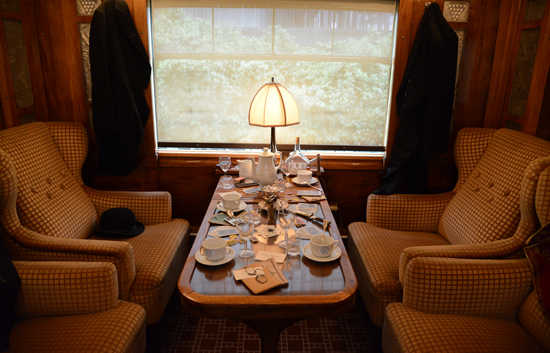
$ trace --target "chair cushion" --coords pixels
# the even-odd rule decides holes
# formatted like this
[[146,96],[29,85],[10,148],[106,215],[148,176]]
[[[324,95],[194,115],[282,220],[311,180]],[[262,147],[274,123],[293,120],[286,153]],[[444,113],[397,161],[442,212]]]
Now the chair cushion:
[[32,123],[0,131],[0,148],[9,154],[16,171],[18,191],[17,198],[17,207],[19,219],[23,226],[39,233],[55,237],[80,239],[87,238],[97,226],[97,215],[93,204],[72,174],[65,163],[45,123]]
[[145,310],[137,304],[121,301],[116,308],[96,313],[83,315],[39,317],[21,320],[13,329],[10,339],[10,347],[13,352],[129,352],[145,352]]
[[520,323],[526,330],[532,336],[550,353],[550,321],[544,314],[542,308],[538,302],[536,293],[534,290],[527,298],[522,305],[520,309],[518,318]]
[[511,237],[516,231],[520,218],[520,192],[525,171],[530,161],[550,155],[550,142],[519,132],[507,129],[500,129],[494,135],[476,167],[448,205],[440,221],[438,232],[452,244],[469,244],[484,243]]
[[[127,242],[133,247],[136,275],[131,287],[129,301],[143,305],[147,312],[147,320],[148,324],[159,320],[172,294],[185,261],[185,248],[188,237],[181,236],[188,233],[189,224],[186,220],[174,219],[168,222],[154,225],[146,225],[143,233],[136,237],[116,240]],[[105,239],[96,234],[91,237],[97,239]]]
[[407,307],[401,303],[392,303],[387,306],[383,332],[383,347],[385,352],[420,352],[424,353],[435,352],[457,352],[504,353],[508,352],[513,353],[520,352],[525,353],[546,352],[524,329],[517,321],[470,315],[429,314]]
[[400,231],[388,230],[360,222],[350,224],[348,229],[359,254],[369,281],[373,290],[377,293],[391,295],[401,295],[402,291],[402,287],[399,283],[399,266],[400,256],[404,248],[415,246],[450,245],[447,241],[437,234],[433,233]]

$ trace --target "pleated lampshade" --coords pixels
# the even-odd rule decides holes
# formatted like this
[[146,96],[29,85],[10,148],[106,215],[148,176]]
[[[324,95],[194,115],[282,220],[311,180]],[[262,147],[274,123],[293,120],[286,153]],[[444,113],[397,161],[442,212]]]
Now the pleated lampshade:
[[299,114],[298,107],[294,99],[287,89],[281,84],[274,82],[272,77],[272,82],[268,83],[261,87],[254,97],[251,103],[249,113],[249,125],[268,127],[281,127],[298,124],[299,122]]

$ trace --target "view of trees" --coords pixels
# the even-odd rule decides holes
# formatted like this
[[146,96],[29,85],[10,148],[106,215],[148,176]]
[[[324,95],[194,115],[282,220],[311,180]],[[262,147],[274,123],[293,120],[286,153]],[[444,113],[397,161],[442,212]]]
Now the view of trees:
[[[312,34],[310,27],[294,28],[282,19],[280,25],[277,19],[289,15],[276,13],[276,25],[273,32],[270,20],[273,9],[263,9],[265,23],[251,29],[220,19],[213,22],[210,7],[197,16],[178,8],[166,8],[153,11],[154,28],[156,116],[159,141],[264,143],[269,144],[270,129],[248,125],[248,110],[253,97],[263,84],[271,81],[271,77],[286,87],[296,100],[300,111],[300,125],[277,128],[277,142],[293,144],[295,137],[299,136],[303,144],[362,145],[380,146],[384,144],[392,43],[392,31],[378,31],[369,25],[358,37],[356,29],[351,37],[343,35],[333,36],[332,29],[321,31],[321,35]],[[324,16],[333,21],[338,16],[352,18],[348,11],[334,12],[314,10],[318,21]],[[307,45],[297,43],[309,37],[322,39]],[[361,13],[353,15],[360,19],[368,16]]]

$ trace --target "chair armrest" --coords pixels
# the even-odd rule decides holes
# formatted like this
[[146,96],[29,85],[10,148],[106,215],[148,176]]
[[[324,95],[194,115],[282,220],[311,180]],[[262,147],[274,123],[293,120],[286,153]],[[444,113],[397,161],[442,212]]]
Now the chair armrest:
[[41,316],[76,315],[93,313],[115,308],[118,303],[118,289],[116,268],[112,263],[102,262],[60,262],[14,261],[14,265],[21,279],[21,287],[15,305],[17,314],[24,317]]
[[410,247],[403,250],[400,256],[399,271],[399,281],[404,284],[404,275],[409,262],[418,257],[449,258],[478,259],[494,259],[503,258],[512,255],[521,249],[524,244],[519,238],[512,237],[487,243],[469,244],[459,244],[435,246],[422,246]]
[[508,319],[516,319],[520,306],[533,289],[531,269],[527,259],[501,260],[490,260],[417,257],[409,262],[405,274],[403,302],[406,306],[425,312],[442,314],[460,314],[486,316]]
[[368,197],[367,208],[367,223],[385,229],[430,232],[437,233],[439,221],[447,205],[456,193],[452,192],[446,192],[448,193],[423,195],[411,194],[378,195],[372,194]]
[[124,207],[132,210],[136,216],[136,220],[146,225],[162,223],[170,221],[172,217],[172,203],[170,193],[163,191],[151,191],[147,192],[139,191],[135,192],[129,191],[102,191],[83,186],[84,190],[92,200],[99,216],[105,211],[112,208]]
[[114,264],[117,270],[117,274],[119,285],[119,294],[122,299],[128,300],[130,288],[136,274],[133,249],[130,243],[120,241],[58,238],[44,235],[20,226],[16,229],[12,229],[10,239],[29,249],[21,254],[17,252],[13,253],[12,258],[15,260],[27,260],[32,258],[33,261],[59,261],[108,262]]

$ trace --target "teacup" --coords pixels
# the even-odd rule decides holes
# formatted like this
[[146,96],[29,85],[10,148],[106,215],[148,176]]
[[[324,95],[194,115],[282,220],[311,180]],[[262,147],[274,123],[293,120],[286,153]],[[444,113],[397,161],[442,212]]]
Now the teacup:
[[247,179],[251,179],[253,175],[252,170],[252,161],[247,159],[248,160],[238,160],[239,170],[239,177],[241,177]]
[[220,238],[207,238],[203,243],[202,247],[202,251],[201,251],[206,258],[211,261],[216,261],[221,259],[225,257],[225,255],[230,253],[231,249],[227,244],[227,240]]
[[298,182],[303,183],[309,183],[312,178],[312,172],[309,170],[298,170],[297,173]]
[[310,242],[310,247],[311,251],[314,256],[322,258],[330,256],[332,253],[334,248],[338,246],[338,241],[333,239],[331,236],[324,235],[324,243],[323,240],[323,235],[321,234],[319,235],[315,235],[311,237]]
[[221,195],[223,200],[223,207],[228,210],[234,210],[238,208],[240,204],[241,195],[239,193],[235,192],[229,192]]

